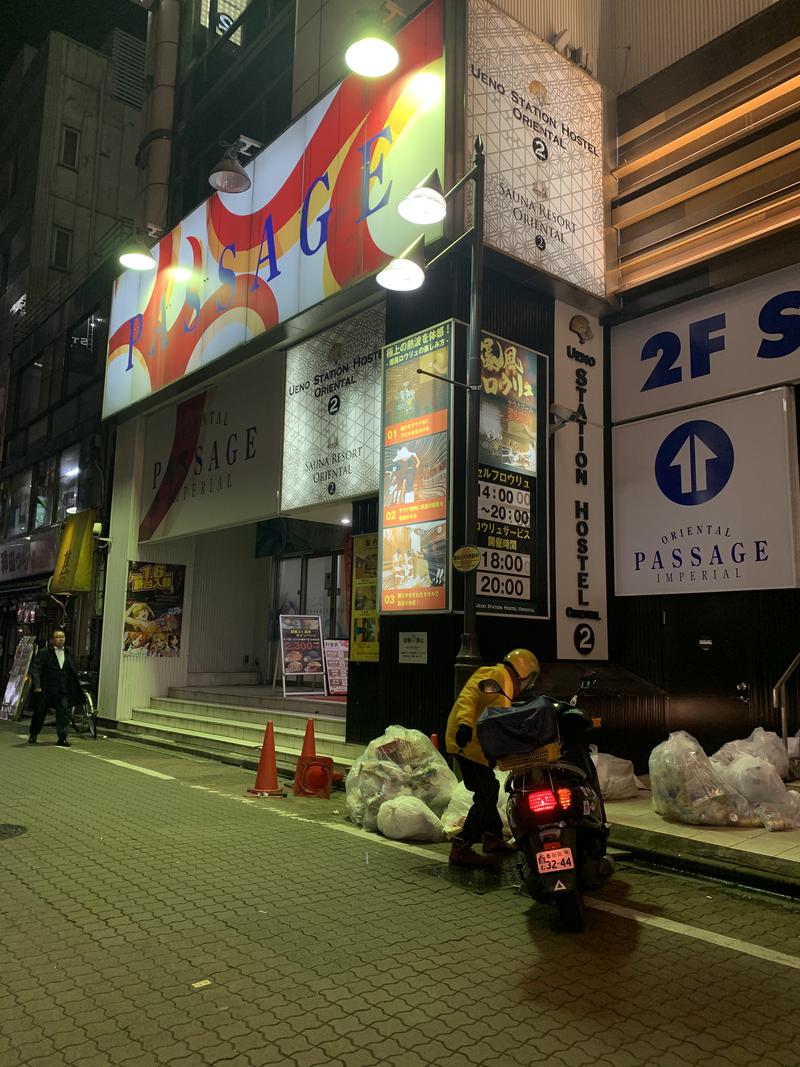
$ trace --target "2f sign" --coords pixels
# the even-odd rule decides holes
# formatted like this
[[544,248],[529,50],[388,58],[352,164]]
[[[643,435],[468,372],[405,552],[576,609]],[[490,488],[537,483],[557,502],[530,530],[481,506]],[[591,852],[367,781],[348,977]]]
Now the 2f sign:
[[[641,350],[641,360],[645,362],[654,361],[654,366],[641,388],[642,393],[659,389],[691,379],[700,379],[710,375],[716,362],[725,358],[727,318],[725,312],[690,322],[688,326],[688,343],[685,347],[678,333],[668,330],[657,332],[647,339]],[[757,319],[760,338],[754,357],[760,360],[775,360],[791,355],[800,348],[800,290],[787,290],[773,296],[761,306]]]

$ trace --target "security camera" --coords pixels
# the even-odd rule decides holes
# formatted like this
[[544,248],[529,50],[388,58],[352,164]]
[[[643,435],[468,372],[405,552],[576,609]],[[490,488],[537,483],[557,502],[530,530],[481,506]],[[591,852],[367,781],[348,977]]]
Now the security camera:
[[555,428],[559,428],[569,422],[574,421],[579,421],[577,412],[561,404],[552,403],[549,410],[551,421]]

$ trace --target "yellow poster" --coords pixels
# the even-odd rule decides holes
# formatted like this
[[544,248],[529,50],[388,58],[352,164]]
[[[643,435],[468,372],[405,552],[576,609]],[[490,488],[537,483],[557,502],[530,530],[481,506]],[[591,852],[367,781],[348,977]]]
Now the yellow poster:
[[353,536],[352,600],[351,623],[350,661],[379,662],[378,572],[378,533]]

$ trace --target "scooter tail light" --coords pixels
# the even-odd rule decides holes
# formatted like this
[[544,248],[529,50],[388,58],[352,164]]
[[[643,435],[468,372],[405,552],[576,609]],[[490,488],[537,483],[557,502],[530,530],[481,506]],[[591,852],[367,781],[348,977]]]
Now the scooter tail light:
[[557,797],[559,806],[566,811],[571,806],[572,800],[572,793],[570,789],[566,787],[562,787],[557,790]]
[[555,794],[552,790],[547,789],[532,792],[528,794],[528,806],[530,811],[534,814],[547,814],[556,811],[558,805],[558,801]]

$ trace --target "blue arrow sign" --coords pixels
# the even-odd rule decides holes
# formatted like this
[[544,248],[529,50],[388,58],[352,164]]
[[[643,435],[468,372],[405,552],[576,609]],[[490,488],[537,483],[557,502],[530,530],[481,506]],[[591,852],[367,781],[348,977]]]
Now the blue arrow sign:
[[666,497],[675,503],[688,506],[702,504],[714,498],[726,486],[734,468],[734,449],[729,436],[723,428],[707,420],[693,420],[673,429],[659,447],[655,462],[655,475],[658,486]]

